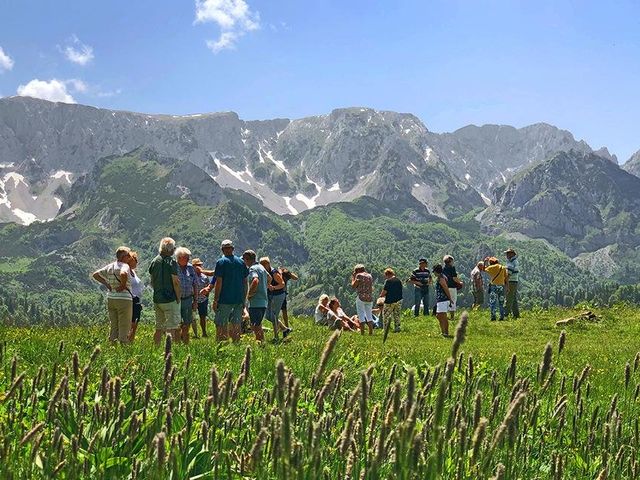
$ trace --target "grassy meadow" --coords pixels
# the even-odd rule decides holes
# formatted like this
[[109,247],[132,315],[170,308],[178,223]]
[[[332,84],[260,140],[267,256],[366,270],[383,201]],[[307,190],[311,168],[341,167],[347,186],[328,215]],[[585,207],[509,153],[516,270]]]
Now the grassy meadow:
[[305,479],[326,478],[444,478],[448,479],[503,478],[542,479],[637,478],[640,473],[640,340],[640,313],[625,306],[596,311],[601,320],[556,327],[555,322],[580,310],[527,311],[519,321],[489,322],[487,312],[472,312],[455,340],[440,337],[435,318],[404,315],[402,333],[391,333],[384,345],[380,329],[372,337],[351,333],[333,336],[307,318],[293,318],[294,333],[284,344],[259,346],[248,335],[238,344],[216,344],[212,338],[192,340],[190,345],[151,346],[152,325],[141,325],[135,344],[127,347],[107,344],[107,325],[56,329],[0,327],[0,478],[132,478],[136,479],[277,478]]

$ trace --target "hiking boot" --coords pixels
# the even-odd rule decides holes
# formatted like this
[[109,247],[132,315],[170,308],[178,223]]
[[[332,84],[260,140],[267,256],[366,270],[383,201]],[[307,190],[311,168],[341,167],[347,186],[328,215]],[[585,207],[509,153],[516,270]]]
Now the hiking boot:
[[394,329],[394,333],[398,333],[402,331],[401,330],[400,327],[395,327]]
[[293,331],[292,328],[286,328],[282,333],[283,339],[285,338]]

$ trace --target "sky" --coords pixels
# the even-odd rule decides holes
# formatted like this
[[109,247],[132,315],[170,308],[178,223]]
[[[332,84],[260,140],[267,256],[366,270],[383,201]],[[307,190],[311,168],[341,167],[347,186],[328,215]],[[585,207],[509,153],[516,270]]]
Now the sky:
[[328,113],[334,108],[355,106],[414,113],[433,132],[452,131],[469,124],[507,124],[519,127],[543,121],[568,130],[595,149],[605,146],[623,162],[640,148],[640,1],[584,1],[388,0],[314,0],[161,0],[55,1],[0,0],[0,96],[23,95],[147,113],[184,114],[234,110],[244,119],[295,118]]

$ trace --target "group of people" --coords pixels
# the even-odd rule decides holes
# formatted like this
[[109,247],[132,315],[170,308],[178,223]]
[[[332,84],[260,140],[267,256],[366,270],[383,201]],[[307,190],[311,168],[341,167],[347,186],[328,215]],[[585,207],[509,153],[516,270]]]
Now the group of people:
[[[401,317],[403,298],[403,284],[392,268],[384,270],[385,282],[374,309],[373,296],[373,278],[360,263],[354,267],[351,280],[351,286],[356,292],[356,315],[348,316],[342,308],[339,300],[322,293],[315,308],[314,317],[316,325],[324,325],[330,328],[365,333],[365,324],[368,328],[369,334],[373,334],[373,328],[381,326],[380,318],[384,317],[384,323],[393,324],[395,333],[401,330]],[[449,322],[454,323],[457,306],[457,293],[464,285],[459,277],[451,254],[443,257],[443,264],[436,264],[430,271],[426,257],[419,259],[418,265],[406,282],[414,286],[414,316],[418,317],[422,306],[423,316],[433,312],[439,323],[442,336],[449,337]],[[519,319],[519,311],[517,293],[519,275],[517,253],[511,248],[504,252],[507,258],[506,265],[502,265],[496,257],[487,257],[471,271],[472,289],[474,300],[473,308],[478,309],[484,305],[485,275],[489,278],[488,292],[491,320],[496,321],[498,309],[502,321],[509,315]],[[434,287],[435,301],[431,309],[429,300],[431,287]]]
[[[221,242],[221,254],[213,270],[207,270],[199,258],[191,258],[190,249],[178,247],[171,237],[161,239],[157,255],[150,264],[149,269],[156,323],[154,342],[159,345],[165,334],[170,333],[175,341],[189,342],[191,328],[198,338],[197,324],[193,318],[196,311],[203,337],[207,337],[207,320],[210,308],[215,314],[216,339],[238,341],[245,325],[245,331],[252,331],[259,343],[265,341],[262,323],[265,318],[272,324],[275,341],[291,334],[287,309],[287,283],[299,277],[285,268],[273,268],[269,257],[258,258],[254,250],[245,250],[241,257],[237,256],[231,239]],[[315,310],[315,323],[337,329],[373,334],[375,328],[393,325],[395,332],[400,332],[404,285],[391,267],[384,270],[384,284],[378,296],[374,298],[374,280],[363,264],[357,264],[353,270],[350,284],[356,295],[356,315],[347,315],[342,308],[340,301],[325,294],[321,295]],[[127,344],[134,340],[142,309],[141,300],[144,286],[137,272],[138,254],[123,245],[116,250],[116,260],[93,273],[93,278],[107,288],[107,306],[110,323],[109,340]],[[463,286],[451,255],[445,255],[442,264],[436,264],[430,271],[426,258],[421,258],[406,282],[414,287],[414,315],[433,313],[438,320],[442,336],[449,337],[449,322],[455,322],[458,292]],[[470,274],[475,310],[484,304],[485,276],[489,279],[488,292],[491,320],[503,320],[508,316],[519,317],[517,293],[519,276],[517,254],[512,248],[505,252],[507,260],[503,266],[496,257],[487,257],[476,265]],[[429,301],[432,285],[434,289],[435,301],[431,310]]]
[[[218,259],[213,270],[206,270],[199,258],[191,258],[191,253],[186,247],[178,247],[172,238],[166,237],[161,240],[158,252],[149,267],[156,323],[154,342],[159,345],[164,335],[169,333],[175,341],[189,342],[190,327],[198,337],[197,326],[193,319],[193,312],[197,312],[203,337],[207,337],[207,319],[210,307],[215,313],[216,339],[220,341],[230,338],[235,341],[239,340],[243,323],[248,323],[258,341],[264,342],[263,318],[267,318],[273,325],[274,338],[285,337],[291,333],[287,309],[287,283],[299,277],[285,268],[273,268],[268,256],[258,259],[254,250],[247,250],[239,257],[235,255],[233,241],[224,240],[221,245],[222,256]],[[134,339],[142,308],[141,300],[143,284],[136,272],[138,254],[123,245],[116,250],[116,260],[93,273],[93,278],[107,288],[107,307],[110,323],[110,341],[130,344]]]

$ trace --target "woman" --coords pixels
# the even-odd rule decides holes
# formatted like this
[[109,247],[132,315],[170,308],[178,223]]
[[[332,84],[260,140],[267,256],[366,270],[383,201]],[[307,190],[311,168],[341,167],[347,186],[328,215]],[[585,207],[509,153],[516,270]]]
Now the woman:
[[192,265],[189,261],[191,256],[191,251],[184,247],[180,247],[175,250],[175,255],[178,266],[178,275],[181,290],[180,309],[181,320],[180,331],[181,341],[188,345],[189,341],[189,333],[193,319],[193,310],[197,310],[197,304],[198,284],[196,272]]
[[128,263],[130,270],[131,293],[132,297],[132,313],[131,328],[128,337],[130,342],[134,342],[137,327],[141,317],[142,307],[141,301],[143,293],[144,286],[142,281],[135,271],[138,264],[138,257],[137,252],[131,250]]
[[315,325],[328,326],[328,316],[329,309],[328,305],[330,300],[329,296],[323,293],[319,298],[319,300],[314,313]]
[[379,297],[384,297],[384,315],[383,319],[385,326],[385,332],[387,332],[390,327],[392,320],[394,324],[394,332],[398,333],[401,329],[400,318],[401,320],[403,293],[403,286],[401,280],[397,278],[393,269],[389,268],[384,270],[385,282],[383,289]]
[[448,315],[452,302],[451,291],[448,286],[448,278],[443,273],[443,269],[442,265],[438,264],[433,267],[433,272],[436,276],[435,290],[436,304],[436,317],[439,322],[442,336],[448,338],[450,337],[448,329],[449,328]]
[[356,315],[352,317],[347,316],[341,307],[339,300],[335,297],[329,301],[329,311],[327,315],[329,322],[329,327],[334,330],[340,329],[350,331],[358,331],[360,328],[360,323]]
[[107,304],[110,326],[109,341],[113,343],[118,341],[123,344],[129,343],[128,337],[133,313],[130,276],[130,268],[128,264],[130,249],[124,246],[120,246],[116,251],[116,261],[107,265],[93,273],[93,277],[96,281],[105,286],[107,290]]
[[491,321],[495,321],[498,309],[500,315],[499,320],[503,321],[505,317],[504,299],[505,295],[505,286],[508,280],[508,273],[506,268],[500,264],[498,259],[495,257],[489,257],[484,260],[485,266],[485,271],[490,279],[490,283],[488,288],[489,302]]
[[361,323],[361,333],[364,334],[364,324],[368,325],[369,336],[373,334],[373,322],[374,322],[372,310],[373,304],[373,278],[366,270],[364,265],[359,264],[354,267],[351,280],[351,287],[356,290],[357,294],[356,303],[356,307],[357,315]]
[[278,337],[278,331],[282,329],[282,335],[284,339],[291,333],[292,329],[284,325],[279,319],[279,315],[284,301],[286,297],[285,293],[285,283],[279,270],[271,267],[271,265],[269,257],[262,257],[259,262],[271,276],[271,281],[268,286],[268,304],[265,318],[273,324],[274,330],[274,336],[277,341]]
[[463,284],[459,277],[454,264],[454,257],[450,255],[444,255],[443,260],[444,264],[443,269],[443,273],[447,278],[447,283],[450,294],[451,304],[449,310],[450,321],[455,325],[455,314],[457,307],[457,296],[458,290],[462,288]]
[[283,322],[286,327],[289,328],[289,323],[287,306],[288,288],[288,281],[296,281],[300,278],[296,274],[281,266],[279,269],[285,284],[285,298],[282,305],[281,310],[283,318]]
[[[208,295],[203,294],[202,291],[210,282],[209,277],[204,273],[202,260],[198,258],[194,258],[192,261],[192,265],[196,273],[197,291],[196,298],[197,296],[197,309],[203,338],[208,337],[206,327],[208,312],[208,302],[209,300]],[[194,338],[198,338],[198,335],[196,322],[192,322]]]

